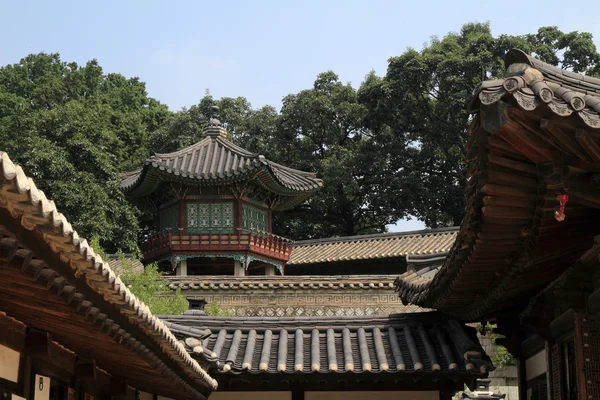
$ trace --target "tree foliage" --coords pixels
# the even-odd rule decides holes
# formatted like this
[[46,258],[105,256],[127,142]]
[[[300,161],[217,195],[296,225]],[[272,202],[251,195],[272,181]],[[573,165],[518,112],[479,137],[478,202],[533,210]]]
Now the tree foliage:
[[148,306],[153,314],[160,315],[179,315],[188,309],[188,301],[181,293],[180,288],[175,291],[168,288],[168,281],[161,278],[162,275],[156,264],[151,264],[146,266],[143,271],[134,271],[132,267],[132,259],[124,257],[122,253],[119,253],[119,258],[124,272],[120,277],[130,290],[137,298]]
[[504,73],[503,57],[510,48],[517,48],[534,55],[551,64],[590,74],[600,74],[600,57],[589,33],[564,33],[555,27],[541,27],[537,33],[520,36],[501,35],[494,38],[488,24],[472,23],[464,25],[460,33],[451,33],[442,39],[434,38],[420,51],[409,49],[402,55],[390,59],[386,75],[381,80],[370,75],[359,90],[359,96],[362,103],[367,105],[369,112],[365,120],[366,126],[378,134],[388,128],[392,131],[383,147],[390,149],[412,147],[413,151],[406,153],[408,160],[401,157],[392,158],[391,170],[396,170],[407,163],[412,167],[407,178],[413,195],[409,211],[431,227],[460,224],[464,208],[463,197],[465,181],[465,159],[464,148],[469,120],[467,106],[472,97],[472,90],[484,80],[502,77]]
[[214,301],[205,306],[205,311],[208,316],[235,316],[235,310],[231,309],[224,309],[220,307],[216,301]]
[[275,214],[274,230],[279,234],[298,239],[342,235],[364,234],[384,231],[386,226],[403,217],[406,209],[404,187],[397,184],[402,171],[393,172],[386,170],[391,158],[399,155],[401,151],[386,151],[363,123],[367,110],[358,100],[357,90],[350,85],[340,82],[336,74],[330,71],[318,75],[312,88],[285,97],[279,114],[272,106],[254,110],[244,97],[215,99],[208,94],[196,105],[175,114],[156,134],[154,142],[159,152],[171,151],[201,139],[205,122],[213,105],[219,106],[219,118],[225,125],[233,141],[245,148],[265,155],[269,159],[298,169],[316,172],[325,182],[324,188],[305,203],[291,210]]
[[168,108],[147,96],[144,84],[136,78],[128,79],[118,74],[105,74],[95,60],[88,62],[84,67],[61,61],[58,54],[41,54],[27,56],[17,64],[0,67],[0,141],[3,150],[9,152],[11,158],[18,162],[43,190],[51,197],[83,237],[96,236],[110,250],[120,247],[130,250],[137,248],[137,213],[117,187],[119,172],[139,166],[148,153],[151,132],[162,124],[168,113]]
[[324,188],[309,200],[291,210],[275,214],[274,228],[278,234],[297,239],[383,232],[387,226],[406,216],[414,215],[430,227],[460,224],[463,212],[465,144],[469,119],[467,107],[475,87],[484,80],[503,76],[504,70],[503,56],[509,48],[519,48],[552,64],[588,74],[600,74],[600,58],[589,32],[563,32],[555,27],[544,27],[533,33],[520,36],[501,35],[494,38],[488,24],[468,23],[457,33],[433,39],[421,50],[409,49],[399,56],[390,58],[387,72],[382,78],[371,71],[358,88],[342,82],[332,70],[319,74],[312,87],[284,97],[281,111],[269,105],[256,110],[244,97],[215,99],[207,92],[197,104],[174,113],[148,95],[143,82],[117,74],[105,74],[95,60],[83,66],[61,61],[57,54],[30,55],[16,64],[0,68],[0,143],[60,208],[83,236],[94,236],[111,252],[118,248],[134,250],[139,232],[139,211],[128,203],[117,187],[118,173],[137,168],[151,153],[173,151],[200,140],[212,105],[220,106],[220,118],[237,144],[291,167],[316,172],[325,182]]

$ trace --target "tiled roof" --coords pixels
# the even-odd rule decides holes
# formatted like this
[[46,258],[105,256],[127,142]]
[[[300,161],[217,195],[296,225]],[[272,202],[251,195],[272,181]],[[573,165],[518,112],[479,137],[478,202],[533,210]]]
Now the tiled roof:
[[210,317],[197,315],[198,311],[188,311],[188,315],[166,317],[169,327],[186,345],[191,354],[212,364],[222,372],[233,374],[246,372],[255,373],[376,373],[409,374],[417,371],[430,374],[449,374],[477,376],[485,376],[493,367],[477,340],[475,330],[452,320],[444,320],[438,313],[421,313],[363,317],[240,317]]
[[512,95],[522,108],[530,111],[536,109],[539,105],[544,104],[556,115],[561,116],[578,115],[585,125],[591,128],[600,129],[600,79],[569,71],[552,66],[530,56],[519,50],[512,49],[506,54],[507,77],[502,79],[485,81],[474,92],[475,98],[471,106],[471,111],[477,111],[481,105],[490,105],[498,102],[508,94]]
[[[52,265],[47,265],[45,260],[36,259],[34,254],[16,239],[10,237],[11,231],[1,231],[2,235],[6,235],[1,244],[9,247],[9,260],[15,257],[23,257],[22,271],[33,274],[34,279],[46,282],[46,288],[67,299],[67,304],[71,304],[77,312],[98,327],[99,331],[120,339],[116,345],[134,349],[143,357],[147,357],[159,373],[170,377],[190,397],[205,398],[187,382],[198,382],[205,388],[216,389],[216,383],[185,350],[161,320],[152,314],[148,307],[137,299],[114,273],[110,267],[73,229],[71,225],[57,209],[53,201],[49,201],[43,192],[37,188],[32,179],[26,176],[21,167],[14,165],[6,153],[0,151],[0,210],[10,215],[13,225],[31,232],[43,232],[43,236],[38,236],[41,247],[57,257]],[[155,353],[143,345],[150,342],[152,348],[159,349],[174,367],[181,370],[180,374],[175,373],[160,360]],[[139,333],[134,336],[112,320],[117,317],[126,319]],[[82,290],[99,296],[94,303],[81,294]],[[59,266],[63,272],[63,276],[54,270]],[[71,284],[77,280],[77,288]]]
[[[592,128],[600,128],[600,80],[554,67],[512,49],[506,56],[507,75],[505,79],[486,82],[476,89],[472,107],[473,117],[466,149],[468,160],[465,215],[460,230],[443,266],[426,272],[412,270],[398,277],[397,288],[403,302],[437,310],[460,320],[478,321],[498,311],[525,302],[562,273],[593,245],[593,237],[600,233],[600,201],[587,181],[581,181],[581,177],[596,174],[594,165],[600,160],[598,136]],[[559,194],[568,194],[568,201],[561,218]]]
[[144,266],[139,259],[131,258],[125,258],[125,264],[130,264],[126,266],[123,261],[114,255],[109,255],[107,263],[108,263],[112,270],[117,276],[121,276],[126,272],[126,268],[130,268],[132,272],[136,274],[143,272]]
[[156,190],[165,176],[170,176],[174,179],[201,184],[222,184],[233,181],[257,179],[264,188],[285,195],[307,197],[322,187],[322,181],[313,173],[296,170],[267,160],[264,156],[250,152],[234,144],[222,136],[208,136],[193,145],[178,151],[166,154],[157,154],[147,159],[140,170],[125,173],[121,175],[120,187],[131,196],[144,196]]
[[295,242],[293,250],[287,265],[293,265],[362,260],[403,257],[419,255],[443,255],[449,251],[456,237],[458,228],[444,228],[409,232],[390,233],[323,239],[301,241]]
[[170,282],[168,287],[172,289],[193,290],[258,290],[263,289],[267,290],[282,289],[311,290],[318,289],[335,289],[353,291],[369,289],[389,290],[394,288],[394,281],[397,275],[371,275],[327,276],[300,276],[184,276],[164,277]]

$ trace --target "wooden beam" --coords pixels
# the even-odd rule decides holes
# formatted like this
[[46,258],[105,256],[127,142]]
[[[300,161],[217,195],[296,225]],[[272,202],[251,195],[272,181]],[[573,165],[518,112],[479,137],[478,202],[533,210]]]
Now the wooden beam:
[[[571,181],[572,182],[568,182],[567,192],[569,195],[569,200],[583,205],[595,208],[600,208],[600,189],[596,188],[589,184],[585,184]],[[568,213],[568,207],[567,210]]]
[[586,309],[587,302],[587,298],[592,291],[581,290],[562,288],[556,288],[553,292],[554,297],[564,301],[572,308],[577,312],[585,313]]
[[[46,323],[54,326],[52,333],[61,336],[59,342],[73,348],[79,354],[86,354],[95,359],[102,358],[105,365],[110,365],[112,369],[121,370],[125,376],[139,376],[140,390],[159,392],[167,397],[186,398],[198,393],[192,387],[192,379],[185,373],[178,379],[152,368],[152,364],[163,364],[173,371],[182,371],[182,366],[175,360],[171,359],[147,330],[120,312],[115,304],[108,304],[104,295],[96,291],[87,281],[86,274],[76,275],[70,263],[64,261],[64,254],[48,244],[48,239],[44,236],[52,233],[45,233],[38,229],[33,229],[23,220],[23,216],[16,218],[5,207],[0,207],[0,222],[19,242],[21,246],[30,250],[51,269],[74,284],[77,289],[77,294],[83,295],[86,301],[99,306],[106,306],[111,310],[110,317],[121,327],[134,337],[142,338],[148,353],[138,354],[129,350],[118,342],[112,341],[104,332],[100,332],[95,328],[90,330],[91,322],[88,318],[81,321],[82,314],[73,313],[73,307],[64,304],[64,299],[58,297],[44,286],[32,281],[30,277],[15,268],[5,268],[0,261],[0,269],[9,271],[18,275],[22,282],[28,282],[36,289],[23,294],[28,297],[22,304],[29,305],[32,301],[39,300],[32,313],[24,313],[21,307],[16,306],[10,297],[2,296],[11,287],[6,285],[5,279],[0,280],[0,285],[6,290],[0,290],[0,298],[4,297],[7,313],[25,322],[25,318],[35,324],[41,314],[50,316]],[[68,325],[59,325],[52,319],[55,309],[39,304],[41,299],[51,299],[60,303],[57,307],[67,313],[71,319]],[[84,343],[73,331],[78,325],[73,323],[73,319],[78,321],[95,339]],[[103,341],[107,348],[103,351],[95,348],[98,341]],[[41,297],[36,299],[33,293],[41,293]],[[114,362],[119,358],[123,362]]]
[[0,311],[0,344],[18,352],[22,352],[25,346],[26,326],[22,323],[8,316],[3,312]]
[[596,141],[595,141],[594,137],[584,130],[578,129],[576,132],[576,138],[579,143],[583,149],[587,152],[591,159],[595,162],[600,162],[600,147]]
[[174,398],[182,395],[167,394],[169,382],[169,378],[163,377],[145,361],[144,355],[139,355],[125,347],[117,345],[105,332],[91,327],[81,314],[75,314],[72,308],[66,304],[63,298],[59,298],[47,291],[44,285],[34,281],[18,269],[4,268],[0,262],[0,269],[2,276],[0,283],[0,302],[7,313],[25,322],[29,322],[50,331],[55,332],[52,336],[54,340],[69,346],[79,354],[86,354],[90,357],[94,357],[103,367],[127,377],[136,383],[136,387],[146,391],[155,391],[158,386],[165,390],[164,396]]
[[25,339],[25,345],[24,354],[34,357],[39,356],[44,357],[48,357],[50,353],[49,347],[51,346],[52,340],[50,333],[38,330],[32,328],[28,328],[27,333]]
[[94,360],[87,359],[79,357],[76,363],[75,374],[75,378],[78,380],[96,380],[98,376],[96,364]]
[[304,400],[305,398],[305,394],[304,390],[298,389],[294,389],[296,390],[292,390],[291,396],[291,400]]
[[552,121],[547,119],[542,119],[540,124],[540,128],[549,136],[552,138],[562,146],[564,151],[569,154],[577,157],[583,160],[589,160],[589,158],[577,142],[573,139]]
[[521,153],[533,162],[538,163],[556,158],[560,151],[547,140],[541,139],[545,136],[539,131],[540,127],[536,127],[524,120],[518,109],[510,106],[506,109],[507,121],[497,130],[497,136],[500,137],[510,144],[515,150]]
[[6,249],[7,253],[5,257],[0,257],[1,258],[7,261],[11,261],[15,255],[18,249],[18,242],[15,238],[9,237],[4,237],[0,239],[0,246]]
[[109,392],[111,396],[125,396],[127,391],[127,381],[121,377],[116,377],[114,375],[110,381]]

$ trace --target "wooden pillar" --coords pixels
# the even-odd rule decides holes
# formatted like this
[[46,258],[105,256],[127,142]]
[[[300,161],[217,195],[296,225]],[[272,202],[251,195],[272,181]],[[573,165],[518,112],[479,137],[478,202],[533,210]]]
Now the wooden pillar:
[[238,260],[234,260],[234,275],[237,276],[245,276],[245,272],[244,265]]
[[265,267],[265,275],[268,276],[274,276],[275,274],[275,266],[271,264],[266,264]]
[[305,398],[305,394],[304,390],[296,388],[292,388],[291,399],[292,400],[304,400]]
[[188,275],[187,266],[187,259],[182,259],[177,266],[176,271],[176,275],[179,276],[186,276]]
[[234,232],[241,233],[242,225],[243,227],[242,216],[242,204],[243,202],[241,198],[239,198],[235,200],[234,205],[234,227],[236,228]]
[[448,391],[441,390],[439,393],[439,399],[442,400],[452,400],[452,392]]
[[28,399],[32,399],[34,391],[33,390],[33,381],[34,377],[32,364],[31,357],[25,355],[24,360],[24,365],[21,371],[21,375],[23,382],[23,388],[22,393],[24,398]]
[[267,232],[269,233],[273,233],[272,226],[272,210],[269,206],[268,211],[268,215],[267,228]]
[[182,198],[179,202],[179,230],[176,231],[175,234],[187,234],[187,233],[186,226],[187,228],[186,219],[186,201]]
[[527,389],[526,368],[526,364],[524,356],[521,354],[519,358],[517,363],[518,371],[517,375],[519,392],[519,399],[527,399]]

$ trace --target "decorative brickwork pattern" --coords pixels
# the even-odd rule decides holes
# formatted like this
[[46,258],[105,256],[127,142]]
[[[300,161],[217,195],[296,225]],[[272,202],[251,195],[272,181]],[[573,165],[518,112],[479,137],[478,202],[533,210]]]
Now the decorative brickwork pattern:
[[308,293],[301,291],[294,293],[282,293],[266,290],[240,294],[238,291],[232,292],[221,290],[216,293],[212,291],[191,290],[182,292],[186,297],[194,299],[204,299],[209,303],[214,302],[222,309],[234,311],[236,316],[242,316],[246,317],[257,316],[282,317],[287,316],[364,316],[427,311],[417,306],[405,306],[400,303],[394,291],[388,289],[387,293],[380,291],[357,294],[329,293],[321,289],[318,293]]

